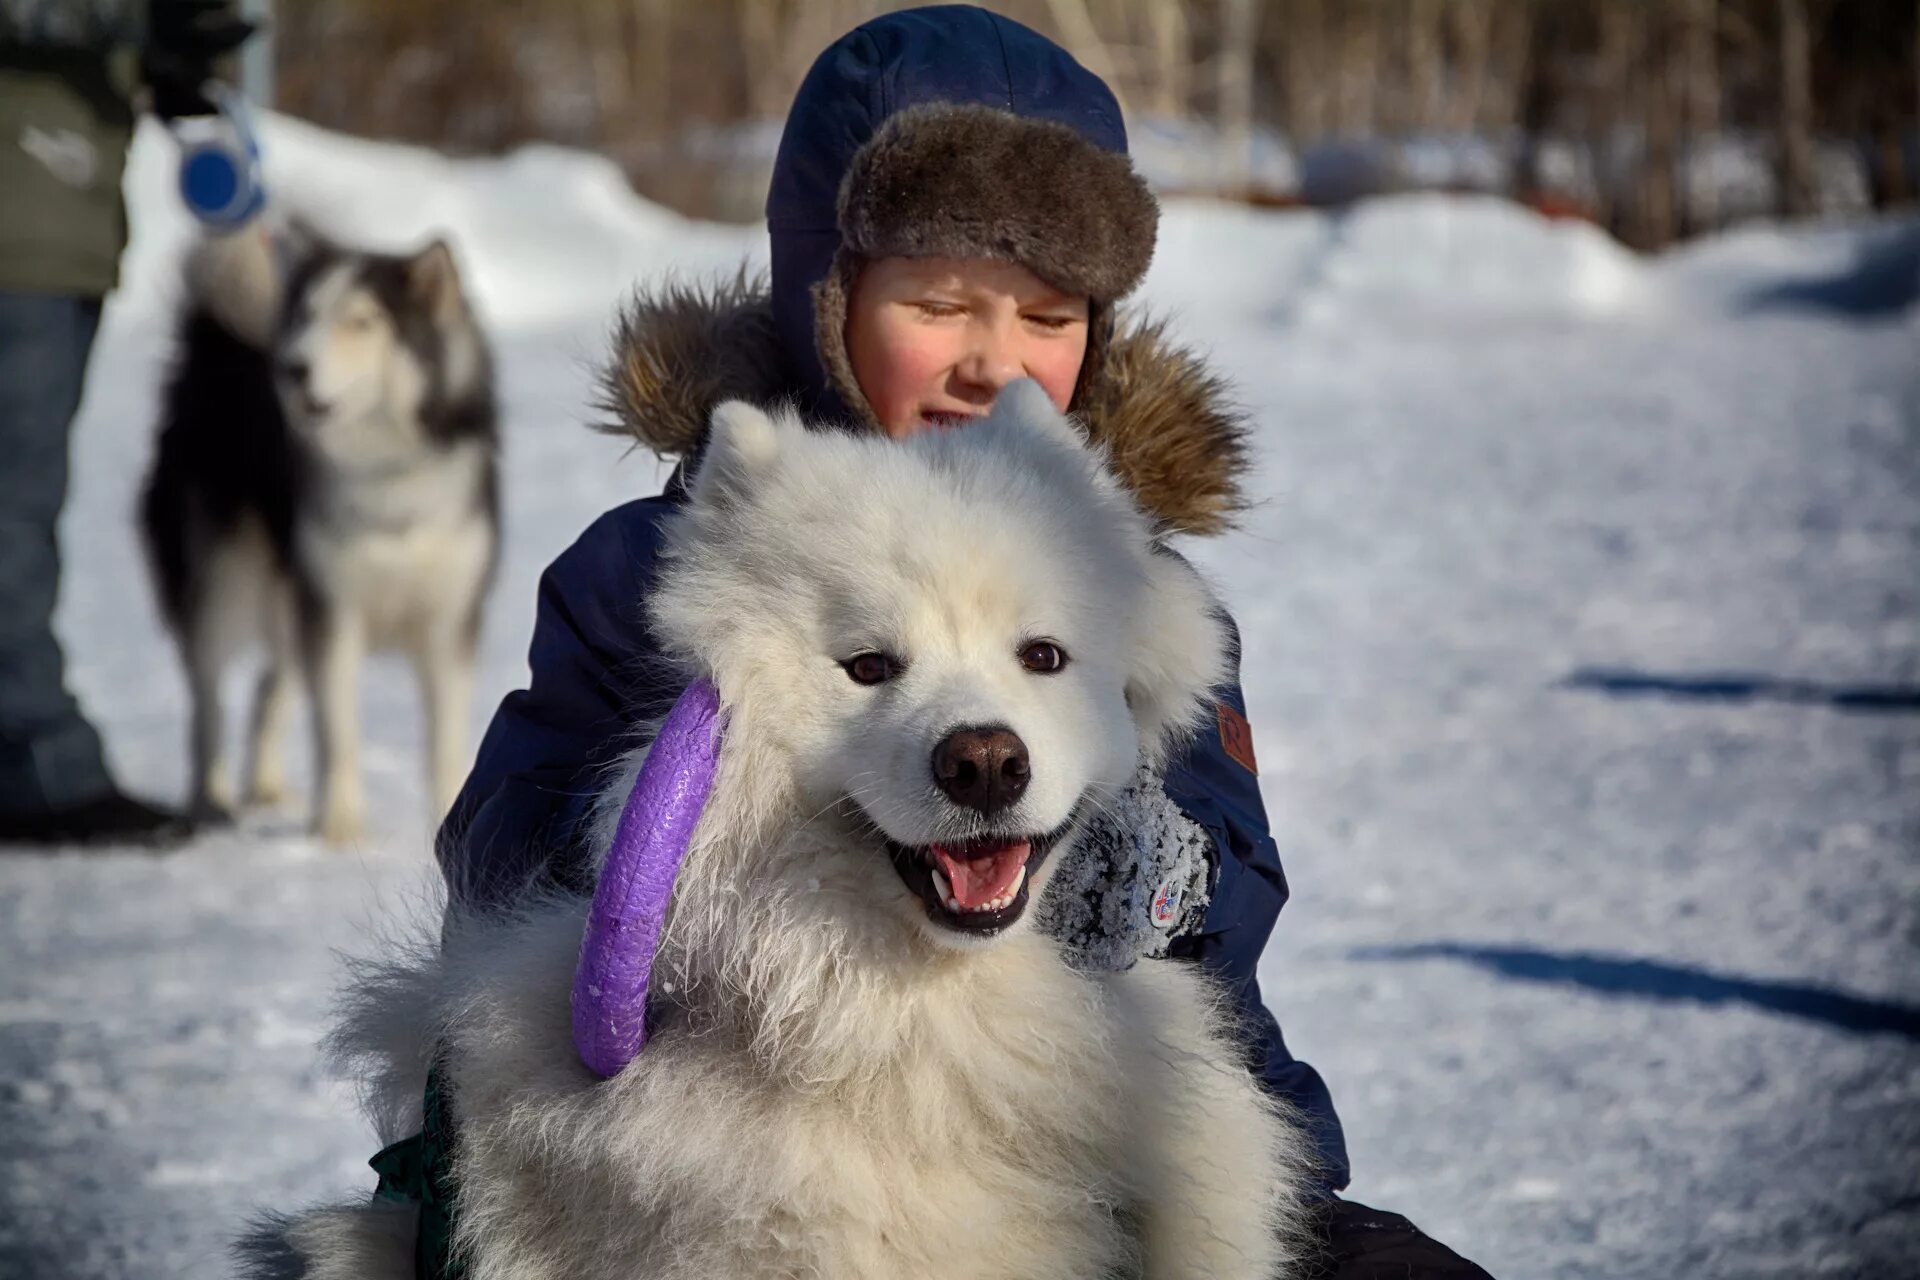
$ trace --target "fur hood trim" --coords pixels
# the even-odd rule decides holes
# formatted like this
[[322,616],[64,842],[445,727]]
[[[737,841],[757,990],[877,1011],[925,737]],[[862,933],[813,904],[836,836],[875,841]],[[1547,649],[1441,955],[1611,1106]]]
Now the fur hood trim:
[[[1091,441],[1107,449],[1113,470],[1165,532],[1210,535],[1226,532],[1248,504],[1241,485],[1250,462],[1245,413],[1231,400],[1226,384],[1191,353],[1169,340],[1160,321],[1121,322],[1099,355],[1089,351],[1089,372],[1074,408]],[[706,287],[679,282],[636,294],[619,315],[599,406],[609,417],[598,429],[631,438],[665,459],[680,459],[698,453],[713,407],[730,398],[767,406],[790,397],[794,382],[778,336],[764,279],[743,274]]]

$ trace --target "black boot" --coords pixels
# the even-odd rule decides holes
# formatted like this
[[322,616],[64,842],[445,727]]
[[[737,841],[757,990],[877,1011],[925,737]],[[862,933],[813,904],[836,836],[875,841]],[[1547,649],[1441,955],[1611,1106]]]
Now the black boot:
[[14,814],[0,813],[0,843],[38,846],[38,851],[49,852],[60,846],[122,844],[156,848],[175,844],[192,835],[193,825],[182,813],[148,804],[116,790],[63,808]]

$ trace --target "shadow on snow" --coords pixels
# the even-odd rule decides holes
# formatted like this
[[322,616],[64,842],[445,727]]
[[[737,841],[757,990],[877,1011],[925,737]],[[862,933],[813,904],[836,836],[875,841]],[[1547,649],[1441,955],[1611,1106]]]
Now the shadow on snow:
[[1355,948],[1349,955],[1357,960],[1396,962],[1447,960],[1469,963],[1514,980],[1574,987],[1613,997],[1717,1005],[1737,1004],[1816,1022],[1857,1033],[1889,1033],[1920,1041],[1920,1007],[1855,996],[1812,984],[1746,979],[1697,968],[1623,956],[1447,942]]
[[1685,701],[1794,703],[1826,706],[1843,711],[1869,713],[1896,713],[1920,711],[1920,686],[1889,684],[1841,684],[1747,673],[1705,673],[1690,675],[1666,675],[1611,668],[1581,668],[1562,678],[1557,687],[1621,697],[1658,697]]

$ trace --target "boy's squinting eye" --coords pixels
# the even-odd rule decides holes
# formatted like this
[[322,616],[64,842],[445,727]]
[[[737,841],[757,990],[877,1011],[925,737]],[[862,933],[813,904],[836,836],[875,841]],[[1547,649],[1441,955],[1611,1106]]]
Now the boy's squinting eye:
[[1064,650],[1055,642],[1048,640],[1040,640],[1029,643],[1020,650],[1019,659],[1024,669],[1037,674],[1056,674],[1064,668],[1068,660]]
[[1026,316],[1027,322],[1039,328],[1052,332],[1062,332],[1077,324],[1085,323],[1085,317],[1073,315],[1047,314],[1038,314]]
[[888,655],[877,652],[867,652],[856,655],[841,664],[851,678],[860,685],[873,685],[884,682],[899,674],[901,667],[897,661]]
[[917,300],[912,304],[925,318],[934,319],[950,318],[963,314],[964,308],[955,303],[926,299],[928,300]]

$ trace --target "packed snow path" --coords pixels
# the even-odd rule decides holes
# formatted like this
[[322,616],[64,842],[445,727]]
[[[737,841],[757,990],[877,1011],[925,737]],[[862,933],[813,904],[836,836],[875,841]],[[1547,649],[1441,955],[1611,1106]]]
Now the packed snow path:
[[[1263,783],[1295,895],[1264,961],[1264,986],[1295,1051],[1326,1074],[1346,1123],[1360,1199],[1404,1212],[1506,1280],[1913,1274],[1920,1269],[1920,487],[1920,336],[1913,227],[1735,235],[1650,265],[1578,227],[1552,227],[1500,206],[1407,199],[1339,218],[1176,206],[1147,294],[1235,380],[1257,423],[1261,503],[1236,537],[1194,548],[1239,617]],[[366,689],[374,839],[344,854],[308,842],[296,812],[261,816],[164,858],[122,852],[0,857],[0,1278],[220,1275],[224,1245],[247,1215],[371,1186],[372,1138],[314,1055],[344,951],[368,954],[431,887],[414,690],[398,665],[376,665]],[[507,437],[507,556],[487,620],[478,715],[522,679],[536,574],[597,511],[658,483],[654,464],[582,429],[609,308],[626,284],[672,266],[696,276],[760,251],[754,232],[684,223],[632,199],[597,161],[549,152],[460,166],[269,121],[276,190],[340,232],[397,246],[450,227],[497,334]],[[166,200],[166,157],[147,135],[130,181],[141,237],[101,338],[77,440],[61,621],[77,685],[130,785],[167,795],[183,787],[184,688],[155,619],[130,523],[165,349],[166,279],[183,230]]]

